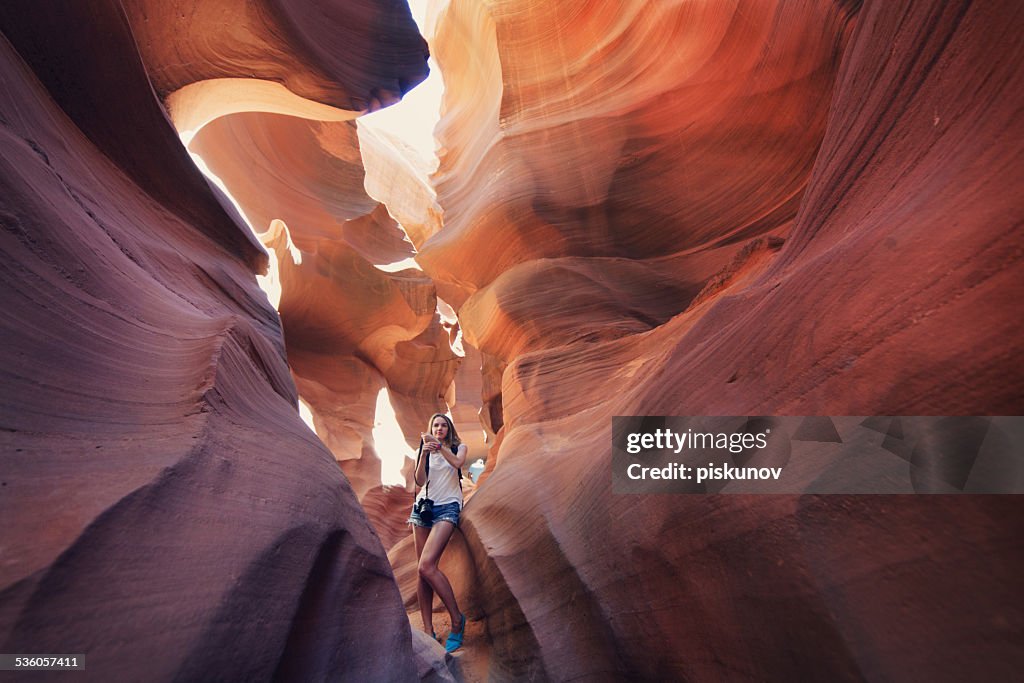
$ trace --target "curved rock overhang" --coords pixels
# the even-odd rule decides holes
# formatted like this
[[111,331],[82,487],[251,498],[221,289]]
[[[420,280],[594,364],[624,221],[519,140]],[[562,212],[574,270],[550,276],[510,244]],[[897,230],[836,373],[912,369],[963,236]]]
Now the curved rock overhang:
[[[304,97],[305,114],[343,120],[393,101],[426,75],[426,49],[403,3],[351,1],[327,9],[315,2],[98,2],[49,6],[13,1],[0,6],[0,145],[0,215],[3,225],[3,463],[0,511],[4,521],[0,611],[0,642],[5,652],[86,652],[91,675],[122,679],[225,678],[414,679],[417,666],[408,625],[383,548],[331,454],[300,420],[280,322],[253,276],[267,268],[268,256],[227,197],[205,180],[183,147],[164,105],[178,92],[214,78],[261,83],[247,105],[294,106]],[[188,101],[212,121],[218,106],[191,93]],[[364,235],[355,236],[364,252],[384,248]],[[226,98],[232,91],[213,86],[204,96]],[[378,635],[368,643],[352,635],[369,628]],[[221,113],[240,109],[230,101]]]
[[[402,496],[381,488],[370,430],[375,392],[389,386],[404,430],[414,436],[424,413],[452,405],[454,385],[479,393],[491,442],[486,478],[464,513],[463,538],[445,562],[468,613],[484,621],[491,679],[719,679],[1008,678],[1020,668],[1019,629],[1020,506],[1013,497],[613,497],[606,465],[612,415],[628,414],[1020,414],[1021,179],[1019,6],[1009,2],[564,2],[452,0],[434,3],[432,47],[447,80],[436,173],[427,178],[390,139],[355,129],[353,117],[393,101],[425,73],[423,45],[394,3],[339,3],[327,13],[313,2],[126,2],[75,7],[56,19],[2,6],[5,87],[17,96],[5,101],[4,218],[12,306],[7,313],[11,480],[32,485],[0,501],[19,522],[0,615],[8,650],[26,638],[123,610],[96,638],[120,637],[129,628],[149,645],[210,657],[203,645],[246,634],[235,652],[274,642],[252,670],[315,676],[334,666],[351,625],[321,606],[335,603],[383,637],[354,661],[357,674],[385,652],[410,652],[405,619],[378,542],[325,449],[295,419],[296,385],[313,407],[317,428],[378,526],[407,605],[415,591],[415,552],[392,518]],[[259,238],[250,238],[230,204],[189,165],[159,102],[230,192]],[[266,265],[268,246],[281,288],[280,323],[251,280]],[[438,297],[452,306],[468,346],[465,363],[451,350],[457,327],[438,313]],[[99,74],[81,58],[102,39],[111,43]],[[96,595],[66,614],[52,605],[85,587]],[[189,673],[173,655],[153,655],[157,674]],[[184,575],[203,589],[179,604],[174,585]],[[414,253],[422,270],[382,271]],[[337,61],[339,36],[359,59]],[[55,48],[44,40],[59,29],[70,38]],[[399,678],[413,667],[411,654],[394,665]]]

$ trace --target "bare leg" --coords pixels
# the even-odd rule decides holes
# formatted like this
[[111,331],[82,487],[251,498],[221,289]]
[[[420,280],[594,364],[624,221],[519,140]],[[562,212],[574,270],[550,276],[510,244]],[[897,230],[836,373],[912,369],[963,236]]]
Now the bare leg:
[[459,611],[455,596],[448,579],[438,568],[438,562],[455,528],[451,522],[440,521],[435,523],[431,529],[419,558],[419,576],[429,584],[441,599],[451,618],[452,630],[458,630],[461,624]]
[[[417,576],[417,595],[424,631],[433,637],[432,614],[434,590],[422,575]],[[431,529],[413,525],[415,548],[418,560],[420,559]]]

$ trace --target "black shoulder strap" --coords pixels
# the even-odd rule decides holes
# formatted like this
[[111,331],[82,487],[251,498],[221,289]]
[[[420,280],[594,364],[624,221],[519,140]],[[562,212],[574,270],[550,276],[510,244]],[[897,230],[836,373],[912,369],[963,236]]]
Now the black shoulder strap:
[[[460,488],[461,491],[462,489],[462,480],[463,476],[462,471],[462,467],[458,468],[458,480]],[[460,448],[461,446],[463,444],[460,444]],[[457,452],[458,448],[457,450],[456,448],[456,454]]]
[[[426,489],[429,484],[429,465],[430,459],[428,454],[425,463],[425,481],[424,485],[425,495],[424,497],[429,497]],[[422,438],[417,452],[416,463],[414,470],[418,467],[419,460],[423,454],[424,440],[423,442]]]

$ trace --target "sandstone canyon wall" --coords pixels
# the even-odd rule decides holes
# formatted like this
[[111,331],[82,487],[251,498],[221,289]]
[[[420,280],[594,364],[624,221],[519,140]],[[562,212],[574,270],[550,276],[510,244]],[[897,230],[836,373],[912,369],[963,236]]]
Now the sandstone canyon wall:
[[262,112],[233,114],[213,121],[197,132],[189,147],[222,180],[268,248],[273,251],[280,297],[277,307],[281,315],[290,366],[300,394],[312,410],[317,431],[339,461],[360,498],[380,483],[380,464],[371,435],[378,392],[386,386],[398,420],[407,435],[418,435],[428,414],[443,409],[459,362],[451,347],[451,334],[439,316],[433,283],[419,270],[406,268],[391,272],[378,268],[410,259],[412,246],[384,207],[366,194],[357,130],[352,122],[326,122]]
[[[414,645],[383,548],[329,451],[299,419],[280,322],[253,276],[267,268],[267,257],[226,198],[202,177],[183,148],[163,106],[185,87],[206,85],[177,100],[176,116],[197,126],[241,107],[273,112],[256,121],[269,139],[281,128],[281,112],[328,120],[307,128],[334,146],[349,132],[345,120],[394,100],[426,75],[426,49],[403,3],[342,2],[329,9],[315,2],[145,2],[101,0],[87,3],[4,3],[0,10],[0,116],[4,382],[0,511],[0,651],[87,653],[87,672],[92,680],[267,679],[411,680],[423,673],[423,647]],[[395,249],[394,225],[370,211],[363,223],[352,227],[350,252],[320,255],[323,266]],[[399,277],[382,296],[408,301],[407,327],[429,328],[415,313],[431,307],[420,280]],[[232,98],[241,84],[252,88],[245,103]],[[306,233],[294,239],[303,247],[317,238]],[[372,205],[346,206],[350,214]]]
[[[1022,264],[1021,8],[1018,3],[803,2],[449,2],[435,3],[433,46],[447,83],[444,113],[437,130],[442,165],[433,177],[444,227],[434,234],[412,235],[425,271],[457,310],[466,337],[484,356],[485,392],[499,442],[486,480],[467,507],[463,528],[476,574],[465,595],[492,639],[491,675],[497,680],[713,680],[1006,679],[1024,663],[1019,571],[1024,564],[1020,502],[1014,497],[780,497],[612,496],[609,468],[611,416],[630,414],[1021,414]],[[413,588],[400,564],[412,556],[400,546],[391,552],[405,596]],[[500,377],[500,392],[487,392],[488,377]]]
[[[1022,342],[1021,106],[1024,11],[1015,2],[768,1],[443,0],[431,3],[431,46],[447,81],[435,174],[385,135],[355,128],[357,115],[395,101],[426,74],[424,44],[398,1],[101,0],[47,12],[21,1],[0,5],[4,345],[3,472],[1,478],[0,651],[87,651],[90,673],[117,678],[251,678],[399,680],[444,676],[430,661],[434,647],[407,628],[417,572],[403,524],[408,494],[383,488],[371,430],[376,392],[388,387],[405,435],[415,437],[426,414],[453,405],[462,430],[487,432],[488,470],[465,510],[463,529],[442,562],[472,619],[490,680],[812,680],[1009,678],[1022,668],[1021,505],[1014,497],[612,496],[609,470],[612,415],[636,414],[1021,414]],[[238,208],[195,171],[174,130],[228,188]],[[279,289],[278,318],[252,276],[267,271]],[[297,418],[297,395],[309,402],[322,443]],[[466,405],[483,405],[479,428]]]

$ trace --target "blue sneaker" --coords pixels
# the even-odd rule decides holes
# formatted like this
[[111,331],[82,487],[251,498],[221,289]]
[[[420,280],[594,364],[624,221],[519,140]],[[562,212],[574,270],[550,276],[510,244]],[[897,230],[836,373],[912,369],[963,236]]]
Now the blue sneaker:
[[446,652],[451,653],[459,649],[462,645],[466,623],[466,619],[465,615],[460,613],[461,621],[461,626],[459,631],[451,631],[448,636],[445,645]]

